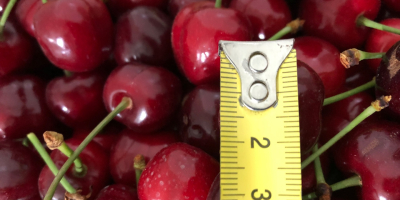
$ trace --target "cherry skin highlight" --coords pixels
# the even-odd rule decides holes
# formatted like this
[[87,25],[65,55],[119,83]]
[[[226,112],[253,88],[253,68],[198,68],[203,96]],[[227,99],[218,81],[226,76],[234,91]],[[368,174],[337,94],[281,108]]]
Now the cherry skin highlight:
[[97,200],[139,200],[137,196],[137,194],[136,190],[128,186],[121,184],[112,184],[114,185],[110,185],[102,189],[96,199]]
[[35,37],[34,17],[37,11],[43,3],[39,0],[40,1],[32,0],[22,0],[16,5],[15,12],[16,16],[18,20],[25,30],[28,33],[33,37]]

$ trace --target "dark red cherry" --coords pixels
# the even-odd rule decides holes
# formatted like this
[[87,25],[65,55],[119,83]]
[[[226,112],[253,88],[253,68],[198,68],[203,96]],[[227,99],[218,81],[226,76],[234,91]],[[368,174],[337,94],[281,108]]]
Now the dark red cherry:
[[45,54],[52,63],[60,68],[74,72],[81,72],[93,70],[105,61],[109,56],[112,50],[113,38],[113,27],[111,18],[105,5],[101,0],[59,0],[55,1],[49,1],[41,6],[36,13],[34,17],[35,36]]
[[152,65],[162,65],[164,66],[168,63],[172,62],[173,58],[171,43],[171,33],[172,21],[169,16],[165,14],[156,8],[152,7],[140,6],[131,10],[120,17],[116,26],[116,36],[114,54],[115,58],[119,65],[130,63],[135,61]]
[[97,200],[139,200],[137,196],[137,193],[135,189],[125,185],[121,184],[115,184],[107,186],[106,187],[102,189],[96,199]]
[[41,134],[47,130],[52,130],[55,128],[56,122],[54,118],[48,109],[45,100],[45,84],[37,77],[29,75],[20,75],[18,76],[9,76],[1,77],[0,82],[0,140],[7,140],[25,137],[28,133],[33,132],[37,134]]
[[106,3],[108,3],[110,10],[114,17],[119,18],[119,16],[132,9],[139,6],[147,6],[156,7],[162,10],[166,10],[167,4],[168,4],[168,0],[110,0]]
[[218,174],[215,178],[211,186],[206,200],[220,200],[220,174]]
[[46,89],[46,96],[47,104],[55,116],[61,121],[67,125],[74,128],[85,126],[93,127],[99,123],[107,114],[102,97],[103,87],[108,75],[99,71],[94,72],[76,73],[69,77],[64,76],[56,78],[49,82]]
[[0,77],[13,72],[22,71],[27,69],[30,61],[32,60],[34,52],[34,44],[31,38],[25,33],[20,29],[16,23],[10,20],[6,22],[3,34],[1,39],[0,37]]
[[358,65],[350,67],[352,68],[346,69],[346,75],[345,86],[351,89],[355,88],[364,84],[372,80],[376,74],[376,73],[371,70],[368,70],[367,61],[361,61]]
[[396,0],[382,0],[382,3],[386,5],[387,7],[388,8],[393,11],[396,12],[400,12],[400,5],[398,1]]
[[[168,10],[171,16],[174,17],[176,16],[178,12],[184,8],[186,6],[192,3],[202,1],[206,1],[204,0],[170,0],[168,6]],[[231,0],[222,0],[222,6],[227,7],[229,4]],[[211,0],[207,0],[209,1],[216,2],[212,0]]]
[[306,36],[304,37],[299,37],[295,39],[294,47],[297,52],[297,58],[308,65],[318,74],[322,81],[324,85],[325,91],[325,97],[329,97],[335,95],[338,91],[343,85],[345,81],[346,74],[345,69],[341,64],[339,58],[340,53],[337,48],[328,42],[324,40],[314,37],[310,37]]
[[122,111],[114,118],[133,130],[137,131],[140,133],[149,132],[158,130],[167,124],[174,113],[180,104],[182,92],[180,80],[175,75],[163,68],[136,63],[137,64],[129,64],[116,68],[109,76],[104,87],[103,97],[106,107],[109,111],[114,110],[124,96],[131,98],[133,104],[131,109]]
[[220,144],[219,112],[220,112],[219,106],[220,102],[220,89],[218,85],[202,85],[197,87],[184,98],[179,118],[180,126],[180,134],[184,143],[185,142],[199,148],[211,155],[217,159],[219,158]]
[[[76,189],[82,189],[82,194],[85,195],[92,191],[91,196],[93,197],[90,199],[94,199],[102,188],[105,187],[110,179],[109,170],[108,163],[109,165],[109,159],[106,153],[101,146],[96,143],[91,142],[87,145],[80,155],[82,162],[87,168],[87,173],[82,177],[77,176],[73,169],[73,164],[64,176],[72,186]],[[40,194],[43,198],[47,191],[55,176],[52,173],[46,165],[40,173],[39,180],[39,190]],[[53,150],[50,156],[58,168],[61,168],[64,163],[68,158],[58,150]],[[52,199],[57,200],[63,200],[65,193],[65,189],[59,184]],[[82,140],[74,139],[70,139],[65,141],[69,147],[74,150],[78,147]]]
[[13,199],[36,200],[40,199],[37,182],[39,175],[39,173],[43,165],[41,158],[36,155],[32,150],[24,146],[23,146],[21,142],[7,141],[5,142],[0,142],[0,199],[4,200]]
[[28,32],[31,36],[35,37],[34,17],[37,11],[43,3],[39,0],[23,0],[19,1],[15,9],[16,16],[20,23],[22,25],[26,32]]
[[[310,164],[302,170],[302,192],[304,195],[315,191],[315,188],[317,184],[314,164]],[[330,171],[330,165],[331,161],[327,153],[325,153],[320,156],[321,167],[325,178],[326,177],[327,177]],[[302,160],[303,160],[309,156],[310,156],[312,152],[308,152],[310,153],[304,154],[302,156]]]
[[340,170],[347,172],[352,172],[358,174],[361,178],[362,184],[361,199],[365,200],[386,199],[396,199],[400,196],[400,192],[397,187],[400,183],[400,171],[398,170],[400,166],[400,125],[392,122],[378,120],[373,122],[365,123],[362,126],[358,126],[354,129],[338,143],[338,147],[335,152],[335,161]]
[[215,83],[219,81],[220,65],[219,67],[218,41],[223,40],[246,41],[251,40],[252,36],[251,30],[247,20],[240,12],[232,9],[222,8],[215,8],[213,2],[205,1],[191,4],[180,11],[176,17],[172,29],[172,45],[176,61],[180,69],[189,81],[197,85],[209,83]]
[[300,132],[301,150],[302,154],[304,154],[311,150],[311,149],[316,143],[319,137],[321,129],[321,115],[322,107],[324,99],[324,88],[321,80],[315,71],[306,64],[298,60],[297,63],[298,85],[299,101],[300,128]]
[[133,167],[133,161],[135,156],[139,154],[143,155],[147,164],[153,158],[156,153],[170,144],[180,141],[178,135],[174,132],[167,131],[162,131],[151,135],[141,134],[128,129],[123,130],[119,137],[113,146],[110,156],[110,169],[113,179],[117,183],[119,183],[134,187],[136,186],[135,171]]
[[244,14],[250,20],[252,27],[252,31],[255,36],[255,40],[264,40],[268,39],[280,30],[286,26],[286,24],[290,22],[292,18],[289,8],[285,0],[233,0],[230,5],[230,9],[231,8],[238,10]]
[[158,153],[154,157],[147,165],[140,178],[139,182],[138,191],[139,199],[143,200],[158,199],[194,199],[205,200],[212,184],[219,171],[219,163],[214,159],[200,149],[197,148],[184,143],[175,143],[163,149]]
[[380,0],[342,0],[338,1],[326,0],[303,0],[300,5],[299,12],[299,17],[305,21],[303,28],[306,35],[316,36],[324,39],[335,45],[341,50],[360,47],[364,42],[366,40],[369,28],[362,26],[357,26],[356,22],[358,15],[363,15],[367,18],[374,20],[378,13],[380,5]]
[[[400,35],[374,29],[375,30],[371,30],[365,45],[365,50],[368,52],[387,52],[396,42],[400,40]],[[392,27],[396,28],[400,28],[400,19],[398,18],[394,18],[392,19],[386,19],[380,22],[382,24]],[[375,72],[377,72],[377,70],[381,61],[381,59],[369,59],[367,62],[369,67]]]

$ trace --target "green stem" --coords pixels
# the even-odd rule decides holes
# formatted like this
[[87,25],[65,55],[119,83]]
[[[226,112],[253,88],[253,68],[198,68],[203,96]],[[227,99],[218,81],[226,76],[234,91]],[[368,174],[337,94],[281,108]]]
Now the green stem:
[[47,0],[42,0],[42,4],[43,4],[47,3]]
[[316,158],[319,156],[329,148],[335,144],[335,143],[349,132],[366,118],[368,117],[377,111],[372,105],[367,108],[361,113],[351,122],[342,130],[325,144],[319,148],[319,149],[301,163],[301,169],[303,169],[308,165]]
[[288,26],[285,26],[284,28],[279,31],[271,37],[268,40],[268,41],[281,39],[281,38],[287,34],[289,34],[292,30],[292,28]]
[[133,166],[135,170],[136,179],[136,183],[137,187],[139,184],[139,180],[142,173],[146,165],[144,156],[139,154],[140,155],[135,156],[134,161],[134,166]]
[[[76,173],[81,174],[82,174],[82,176],[87,173],[83,173],[84,171],[84,167],[82,162],[80,158],[78,156],[74,161],[74,169]],[[74,151],[64,142],[62,142],[58,149],[59,150],[65,155],[69,158],[73,153]]]
[[132,103],[131,99],[127,97],[124,97],[115,109],[106,116],[89,134],[81,143],[60,169],[59,173],[56,176],[50,186],[44,198],[44,200],[51,200],[55,192],[55,190],[57,186],[61,179],[68,169],[83,150],[102,129],[117,115],[122,111],[125,109],[130,107]]
[[[357,175],[355,176],[354,176],[344,180],[331,185],[332,191],[335,191],[350,187],[358,186],[362,186],[361,178]],[[303,196],[302,199],[303,200],[310,200],[316,198],[316,196],[315,192],[308,194]]]
[[222,0],[216,0],[215,4],[215,8],[221,8],[222,4]]
[[375,78],[374,79],[360,86],[353,89],[337,95],[324,99],[323,105],[325,106],[336,102],[344,99],[351,96],[366,90],[371,88],[375,86],[376,85]]
[[70,77],[74,74],[72,72],[67,70],[63,70],[65,76],[68,77]]
[[7,5],[0,20],[0,38],[3,38],[3,35],[5,24],[10,14],[12,9],[17,1],[18,0],[10,0]]
[[[326,183],[322,169],[321,162],[319,157],[316,157],[315,161],[314,159],[314,165],[316,178],[317,184],[322,183]],[[315,153],[318,149],[318,144],[316,144],[313,149],[313,153]]]
[[[51,158],[47,152],[44,148],[39,140],[34,133],[29,133],[27,136],[27,137],[33,145],[44,161],[54,175],[55,177],[58,173],[58,170],[56,166]],[[63,176],[60,182],[67,192],[72,193],[76,193],[75,187],[74,189],[72,185],[69,184],[69,183]]]
[[22,141],[22,143],[25,147],[29,147],[29,140],[26,136]]
[[381,58],[386,54],[383,52],[376,52],[378,53],[367,52],[359,50],[358,50],[360,54],[360,62],[361,60],[370,59],[376,59]]
[[357,25],[361,26],[361,25],[375,29],[381,30],[400,35],[400,29],[395,28],[381,24],[367,18],[362,15],[360,15],[357,19],[356,24],[357,22]]

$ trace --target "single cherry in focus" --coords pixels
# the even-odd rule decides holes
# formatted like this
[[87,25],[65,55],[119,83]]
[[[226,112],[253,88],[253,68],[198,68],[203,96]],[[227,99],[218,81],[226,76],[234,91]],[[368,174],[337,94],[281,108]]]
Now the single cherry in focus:
[[107,186],[106,187],[102,189],[96,199],[97,200],[139,200],[137,196],[137,193],[135,189],[125,185],[121,184],[115,184]]

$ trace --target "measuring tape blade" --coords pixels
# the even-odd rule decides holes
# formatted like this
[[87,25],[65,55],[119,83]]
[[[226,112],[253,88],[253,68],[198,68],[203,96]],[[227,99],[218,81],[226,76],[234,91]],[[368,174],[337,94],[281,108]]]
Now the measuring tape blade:
[[281,200],[301,200],[301,162],[298,102],[297,67],[296,51],[293,47],[293,39],[275,41],[251,42],[220,41],[220,94],[221,98],[220,103],[220,176],[221,200],[247,199],[260,200],[272,199]]

